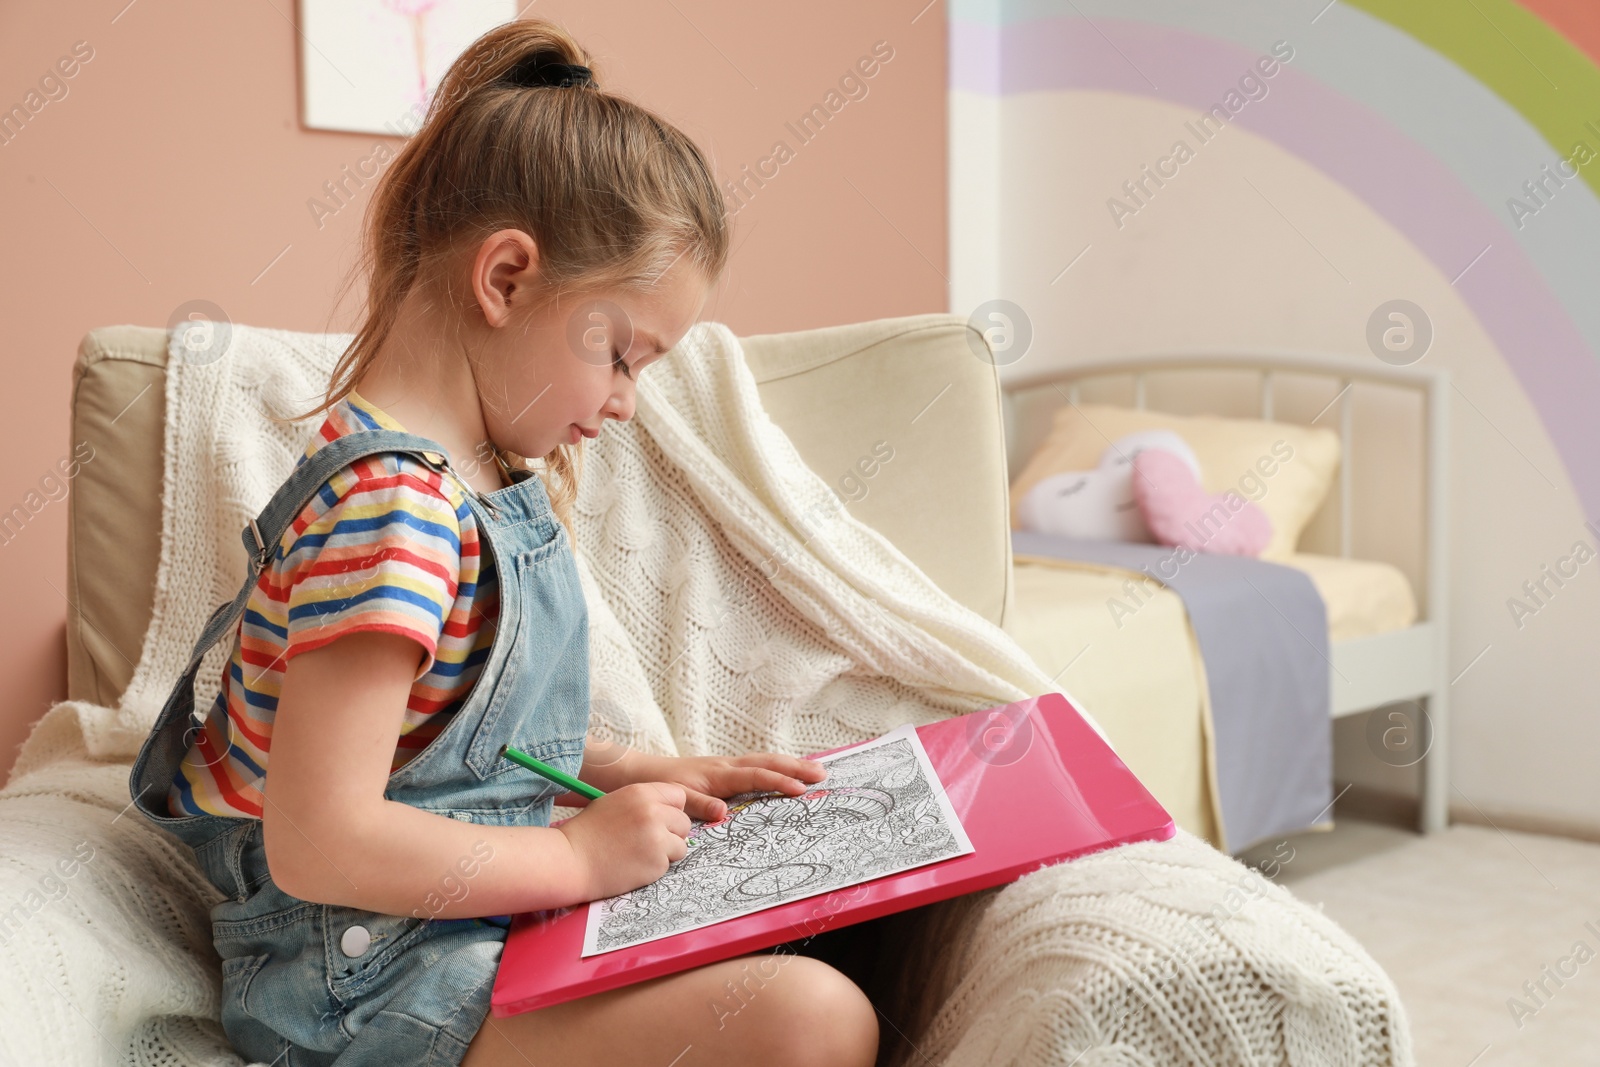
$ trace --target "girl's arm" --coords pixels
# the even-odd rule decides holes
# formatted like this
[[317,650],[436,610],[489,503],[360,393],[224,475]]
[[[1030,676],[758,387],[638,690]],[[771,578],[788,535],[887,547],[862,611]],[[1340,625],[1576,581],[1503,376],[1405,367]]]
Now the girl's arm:
[[562,829],[474,825],[383,798],[421,648],[415,640],[393,633],[359,631],[293,657],[287,664],[274,721],[264,794],[264,840],[271,877],[287,894],[309,901],[355,907],[386,914],[446,918],[498,915],[573,905],[594,898],[591,871]]

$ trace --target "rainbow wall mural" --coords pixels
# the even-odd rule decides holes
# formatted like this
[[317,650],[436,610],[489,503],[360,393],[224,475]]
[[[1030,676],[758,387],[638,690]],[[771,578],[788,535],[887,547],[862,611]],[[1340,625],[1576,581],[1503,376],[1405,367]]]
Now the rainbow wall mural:
[[[950,12],[951,88],[998,98],[1030,92],[1095,90],[1151,97],[1235,123],[1301,158],[1350,191],[1407,238],[1460,293],[1526,391],[1565,465],[1585,515],[1600,516],[1600,71],[1600,6],[1589,0],[1332,0],[1250,5],[1167,0],[953,0]],[[1113,219],[1159,187],[1142,174],[1106,206]],[[1175,153],[1151,163],[1164,173],[1183,164]],[[1192,129],[1188,147],[1201,151],[1206,129]],[[1267,78],[1261,57],[1281,59]],[[1269,91],[1273,106],[1251,105]]]

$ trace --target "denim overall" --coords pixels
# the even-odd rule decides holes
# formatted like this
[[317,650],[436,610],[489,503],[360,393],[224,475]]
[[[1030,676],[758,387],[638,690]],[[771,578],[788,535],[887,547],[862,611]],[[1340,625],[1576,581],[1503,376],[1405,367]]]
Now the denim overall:
[[[208,815],[172,817],[166,807],[169,786],[201,720],[195,718],[193,684],[202,657],[217,640],[233,634],[248,597],[290,523],[333,474],[358,458],[382,452],[405,452],[456,478],[436,441],[379,428],[342,435],[304,459],[242,535],[252,570],[234,600],[215,610],[131,771],[130,792],[143,815],[188,843],[209,880],[226,896],[210,912],[222,976],[221,1022],[230,1041],[247,1060],[282,1067],[411,1067],[456,1067],[488,1013],[493,981],[508,929],[488,920],[426,918],[427,905],[408,917],[300,900],[281,891],[268,872],[260,819]],[[512,470],[516,483],[484,496],[461,482],[480,531],[480,543],[493,557],[500,589],[500,615],[487,660],[462,706],[429,746],[388,777],[385,798],[481,825],[546,827],[554,796],[566,791],[500,756],[506,743],[575,775],[580,768],[589,714],[588,622],[568,533],[553,515],[543,480],[531,471]],[[439,875],[462,885],[454,857],[440,857]]]

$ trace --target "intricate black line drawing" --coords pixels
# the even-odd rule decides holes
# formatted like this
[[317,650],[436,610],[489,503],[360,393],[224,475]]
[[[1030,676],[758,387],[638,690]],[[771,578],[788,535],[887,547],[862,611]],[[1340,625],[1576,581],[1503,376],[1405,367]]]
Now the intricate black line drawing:
[[773,792],[739,794],[728,799],[728,814],[716,824],[697,822],[690,832],[688,853],[653,884],[590,904],[583,956],[588,956],[646,942],[974,851],[913,728],[909,723],[877,739],[821,760],[828,768],[828,778],[796,796]]

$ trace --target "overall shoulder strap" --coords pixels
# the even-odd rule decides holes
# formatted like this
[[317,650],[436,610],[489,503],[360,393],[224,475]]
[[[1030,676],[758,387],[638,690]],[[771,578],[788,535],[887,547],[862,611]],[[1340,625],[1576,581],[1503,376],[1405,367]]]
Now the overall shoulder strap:
[[241,538],[249,558],[249,572],[234,599],[219,605],[208,621],[194,647],[190,663],[191,672],[206,652],[226,633],[241,614],[262,569],[266,566],[287,528],[327,480],[345,466],[357,460],[383,452],[409,452],[420,456],[436,468],[445,464],[447,452],[437,442],[419,435],[379,428],[348,433],[329,442],[301,462],[256,517],[242,530]]
[[419,435],[384,429],[371,429],[345,434],[329,442],[299,464],[258,515],[242,532],[241,537],[250,558],[252,578],[264,567],[287,528],[327,480],[344,467],[355,461],[377,453],[401,451],[422,454],[436,467],[444,462],[445,451],[438,443]]

